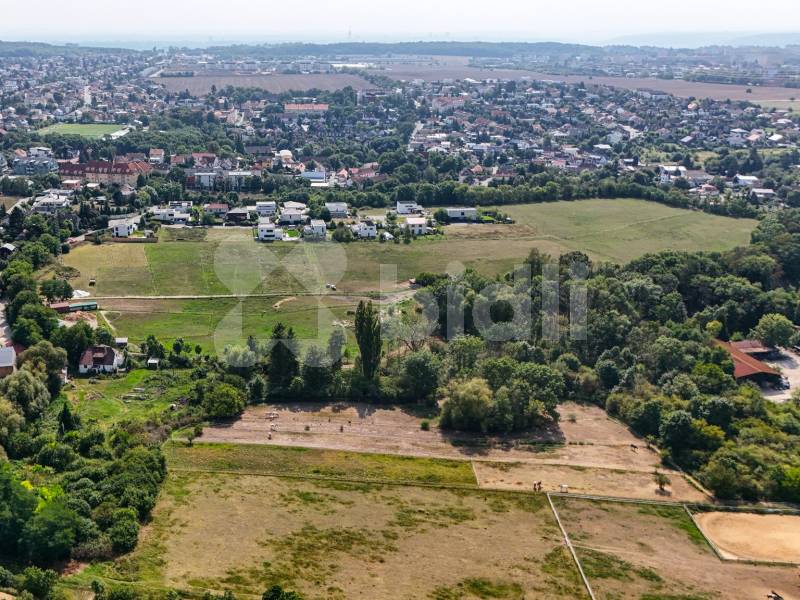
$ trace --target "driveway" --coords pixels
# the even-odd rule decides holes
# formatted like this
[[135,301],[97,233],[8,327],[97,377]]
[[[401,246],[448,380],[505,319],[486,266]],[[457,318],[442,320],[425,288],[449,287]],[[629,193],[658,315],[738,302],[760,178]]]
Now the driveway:
[[796,351],[785,349],[781,349],[782,358],[775,360],[764,361],[770,366],[776,369],[789,381],[790,387],[788,390],[774,390],[770,388],[762,388],[763,395],[768,399],[780,403],[789,400],[796,389],[800,389],[800,356]]

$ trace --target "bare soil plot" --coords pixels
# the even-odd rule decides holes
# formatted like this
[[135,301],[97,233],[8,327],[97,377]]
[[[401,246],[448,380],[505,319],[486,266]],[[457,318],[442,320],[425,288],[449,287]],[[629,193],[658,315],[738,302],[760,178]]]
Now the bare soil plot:
[[750,560],[800,563],[800,516],[771,514],[767,515],[737,512],[708,512],[695,514],[694,518],[703,531],[726,558]]
[[204,94],[210,92],[213,84],[220,90],[229,86],[239,87],[258,88],[274,93],[282,93],[290,91],[305,91],[315,89],[327,91],[333,91],[349,87],[359,90],[373,87],[369,82],[360,76],[348,74],[281,74],[259,75],[237,75],[200,75],[192,77],[166,77],[153,79],[158,83],[165,86],[167,90],[175,93],[187,90],[194,95]]
[[275,583],[299,591],[308,599],[439,599],[487,597],[521,600],[525,598],[549,599],[586,597],[543,495],[523,495],[494,492],[436,489],[411,486],[393,486],[216,473],[180,473],[172,471],[139,548],[129,557],[94,568],[72,582],[79,584],[95,579],[134,581],[146,588],[174,588],[197,594],[228,589],[240,596],[258,595]]
[[709,500],[708,496],[690,485],[681,474],[669,469],[659,468],[659,472],[667,474],[672,482],[666,488],[666,494],[659,491],[651,472],[598,468],[541,464],[530,462],[520,462],[510,463],[474,461],[473,466],[480,487],[490,489],[517,490],[530,490],[532,482],[541,481],[544,492],[559,491],[562,485],[567,485],[570,493],[649,500],[667,500],[691,502],[705,502]]
[[722,599],[727,600],[750,600],[764,597],[773,589],[787,600],[800,600],[796,569],[722,562],[717,558],[685,511],[679,507],[589,501],[559,497],[553,499],[560,516],[572,540],[591,585],[598,598],[632,599],[659,598],[690,600]]
[[640,498],[657,498],[652,474],[657,467],[673,480],[670,488],[676,499],[698,501],[707,500],[705,495],[691,487],[680,473],[661,467],[659,454],[649,449],[624,426],[610,418],[598,407],[567,403],[560,407],[561,419],[557,427],[523,436],[496,438],[463,434],[446,434],[433,425],[428,432],[420,429],[421,417],[401,409],[354,403],[295,403],[249,407],[240,419],[229,423],[206,427],[200,441],[210,443],[255,444],[452,459],[472,459],[481,487],[530,490],[533,481],[544,481],[547,490],[556,490],[562,484],[568,484],[576,492],[609,496]]

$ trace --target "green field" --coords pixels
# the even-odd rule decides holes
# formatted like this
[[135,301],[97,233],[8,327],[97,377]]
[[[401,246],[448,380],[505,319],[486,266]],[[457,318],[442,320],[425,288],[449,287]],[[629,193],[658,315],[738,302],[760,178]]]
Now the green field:
[[60,123],[43,128],[37,132],[41,135],[55,134],[66,135],[76,135],[87,138],[96,139],[116,132],[124,128],[122,125],[112,124],[88,124],[66,123]]
[[[102,316],[116,335],[129,338],[132,343],[140,343],[149,335],[153,335],[167,343],[179,336],[191,344],[198,344],[207,351],[219,352],[227,345],[244,343],[250,335],[260,340],[266,339],[278,321],[293,328],[302,348],[312,344],[324,346],[334,327],[351,325],[357,300],[346,298],[302,296],[295,298],[287,297],[279,307],[275,307],[277,298],[248,298],[240,302],[231,298],[180,300],[148,299],[134,300],[101,300]],[[348,346],[353,352],[356,345],[348,328]]]
[[63,257],[63,264],[78,269],[80,275],[72,281],[74,287],[87,290],[89,278],[96,278],[96,296],[121,295],[191,295],[268,293],[278,295],[325,292],[325,283],[335,283],[341,292],[362,292],[380,289],[381,265],[396,266],[400,282],[422,271],[442,271],[457,262],[491,276],[503,273],[522,261],[533,246],[557,254],[581,249],[595,259],[624,263],[645,253],[670,248],[681,250],[721,250],[747,244],[756,220],[728,218],[636,200],[587,200],[583,201],[508,206],[501,209],[517,221],[514,225],[448,225],[445,238],[419,239],[409,245],[377,242],[299,244],[290,242],[267,245],[255,243],[248,229],[211,229],[201,236],[185,234],[193,241],[173,241],[178,234],[165,229],[158,244],[110,244],[81,246]]
[[[522,261],[534,246],[555,255],[575,250],[585,251],[595,260],[625,262],[643,254],[669,248],[684,250],[721,250],[748,243],[755,220],[733,219],[636,200],[590,200],[502,207],[516,222],[512,225],[448,225],[444,237],[416,240],[410,245],[378,242],[257,244],[248,228],[162,229],[157,244],[84,244],[62,257],[63,266],[73,268],[72,286],[98,296],[104,317],[116,334],[140,342],[151,333],[164,340],[182,337],[209,350],[244,341],[249,334],[261,339],[279,321],[294,327],[300,339],[323,341],[334,325],[352,320],[351,313],[364,294],[405,289],[401,284],[422,271],[441,272],[448,268],[471,267],[490,277],[507,272]],[[244,299],[197,296],[265,295]],[[381,283],[382,267],[397,272]],[[326,283],[337,284],[336,293],[326,288]],[[53,268],[40,274],[43,278],[53,273]],[[181,298],[162,298],[158,296],[185,296]]]

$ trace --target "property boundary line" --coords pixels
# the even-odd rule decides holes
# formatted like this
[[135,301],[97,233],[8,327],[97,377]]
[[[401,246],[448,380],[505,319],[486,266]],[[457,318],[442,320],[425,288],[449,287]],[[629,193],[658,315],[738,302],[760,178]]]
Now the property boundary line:
[[547,492],[546,496],[552,512],[557,524],[558,525],[565,543],[576,565],[585,588],[591,600],[597,600],[575,550],[572,544],[568,534],[562,523],[559,515],[552,501],[551,494]]

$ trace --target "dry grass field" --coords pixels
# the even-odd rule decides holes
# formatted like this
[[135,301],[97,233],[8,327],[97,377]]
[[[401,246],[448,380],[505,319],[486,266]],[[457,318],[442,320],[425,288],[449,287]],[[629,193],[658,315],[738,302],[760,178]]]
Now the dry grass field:
[[371,88],[371,84],[363,78],[352,74],[287,74],[253,75],[219,74],[221,75],[200,75],[192,77],[164,77],[156,78],[152,80],[165,86],[167,90],[176,93],[186,90],[195,95],[204,94],[210,92],[213,84],[218,89],[222,89],[228,86],[262,89],[272,93],[282,93],[292,91],[305,91],[315,89],[327,91],[334,91],[347,87],[351,87],[357,90]]
[[696,600],[753,600],[765,597],[772,589],[788,600],[799,600],[797,569],[720,562],[686,512],[680,507],[599,502],[559,497],[553,500],[575,547],[584,570],[597,597],[605,599]]
[[[171,588],[194,594],[228,589],[243,597],[257,596],[275,583],[302,592],[307,599],[414,599],[453,600],[462,598],[549,599],[586,597],[544,496],[454,488],[347,481],[347,476],[362,474],[373,466],[381,469],[381,478],[407,479],[415,473],[423,480],[447,467],[424,459],[411,459],[291,450],[258,462],[250,453],[231,452],[228,447],[199,445],[194,448],[167,447],[171,473],[150,523],[136,552],[115,562],[94,565],[67,583],[81,588],[93,579],[121,582],[130,581],[145,589]],[[443,475],[442,486],[472,474],[459,467]],[[277,464],[294,475],[277,477],[266,474]],[[215,462],[229,469],[226,473],[214,468]],[[324,465],[326,479],[318,478]]]

